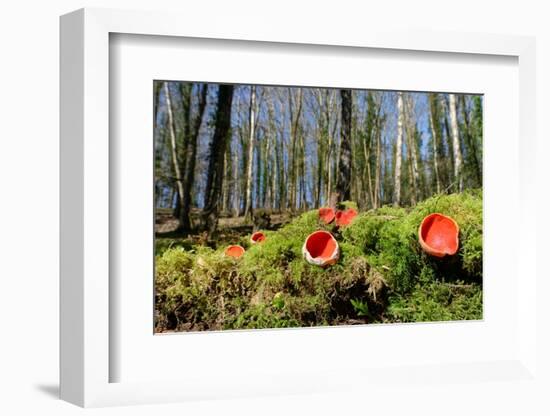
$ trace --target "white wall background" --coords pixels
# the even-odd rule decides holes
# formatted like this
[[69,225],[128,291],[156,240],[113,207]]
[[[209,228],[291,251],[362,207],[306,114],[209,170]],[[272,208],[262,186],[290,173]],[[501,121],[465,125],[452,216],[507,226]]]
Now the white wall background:
[[[539,212],[539,267],[544,270],[547,245],[540,236],[550,231],[547,220],[549,183],[549,163],[544,163],[550,149],[545,127],[550,110],[550,105],[543,100],[550,91],[550,30],[545,1],[457,0],[444,2],[440,0],[332,1],[299,2],[295,0],[245,1],[87,0],[13,1],[3,3],[0,12],[0,187],[2,198],[0,206],[0,415],[39,414],[73,415],[84,410],[57,400],[58,380],[58,95],[59,77],[58,16],[83,6],[188,11],[190,19],[206,19],[209,13],[231,14],[246,13],[257,26],[264,19],[281,21],[281,31],[288,24],[326,24],[327,31],[338,30],[339,25],[368,25],[371,20],[379,22],[389,19],[409,27],[429,25],[435,30],[466,31],[531,35],[537,36],[539,166],[538,183],[541,192],[538,207],[532,207]],[[502,383],[493,387],[502,399],[488,401],[468,385],[456,385],[456,400],[449,402],[440,400],[437,386],[430,392],[411,391],[410,396],[389,400],[375,397],[340,394],[318,396],[273,398],[92,410],[96,415],[187,414],[327,414],[376,413],[391,414],[408,401],[407,409],[422,414],[548,414],[550,405],[540,406],[530,399],[543,392],[514,394],[515,387]],[[550,328],[549,307],[540,301],[539,337],[542,341],[539,361],[549,375]],[[544,281],[536,290],[540,293],[549,293],[550,285]],[[245,27],[235,29],[245,33]]]

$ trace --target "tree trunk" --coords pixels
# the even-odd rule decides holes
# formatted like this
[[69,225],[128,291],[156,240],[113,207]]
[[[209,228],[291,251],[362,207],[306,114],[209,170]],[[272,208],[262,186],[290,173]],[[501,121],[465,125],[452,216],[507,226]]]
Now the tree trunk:
[[433,153],[433,165],[434,173],[436,184],[436,191],[438,194],[441,193],[441,186],[439,172],[438,153],[438,143],[439,139],[437,134],[436,123],[435,116],[436,118],[436,100],[437,100],[433,94],[430,94],[430,118],[429,118],[432,135]]
[[377,127],[379,114],[373,92],[367,92],[367,105],[366,136],[363,142],[363,151],[365,162],[365,169],[366,171],[364,175],[366,184],[366,191],[372,207],[374,208],[375,204],[375,191],[373,185],[371,161],[372,160],[373,146],[377,136]]
[[[282,158],[280,155],[282,143],[278,139],[278,132],[276,124],[274,103],[271,95],[268,95],[267,102],[269,122],[271,133],[273,135],[272,140],[272,150],[267,154],[271,159],[272,172],[271,183],[271,205],[272,209],[280,209],[282,196],[281,191],[281,178],[283,174],[282,167],[280,162]],[[268,154],[271,152],[273,153],[273,158]]]
[[306,183],[306,163],[307,165],[305,147],[306,146],[305,141],[305,136],[304,132],[300,131],[300,179],[301,183],[300,188],[300,207],[303,211],[307,209]]
[[[187,141],[187,145],[186,156],[187,160],[185,166],[184,185],[180,219],[181,228],[185,230],[190,230],[191,228],[190,214],[191,200],[191,192],[193,187],[196,163],[197,141],[206,106],[208,86],[207,84],[203,84],[199,92],[198,113],[193,121],[193,125],[190,129],[190,136]],[[187,111],[191,111],[190,107]]]
[[182,177],[178,160],[178,151],[176,139],[175,123],[173,113],[172,102],[170,93],[167,82],[164,83],[164,88],[166,103],[168,119],[168,123],[171,146],[171,155],[173,168],[177,187],[178,195],[178,201],[181,207],[183,205],[183,201],[184,189],[183,184]]
[[155,126],[157,122],[158,110],[160,102],[160,93],[162,86],[162,82],[160,81],[154,81],[154,117],[153,121]]
[[411,177],[412,186],[411,201],[414,206],[419,198],[418,192],[419,182],[416,136],[416,121],[414,117],[412,105],[412,97],[408,94],[406,102],[407,112],[406,110],[407,120],[407,134],[409,151],[410,155]]
[[317,137],[317,171],[316,184],[315,203],[315,207],[320,207],[321,205],[323,178],[324,173],[323,172],[324,163],[323,165],[324,154],[325,138],[326,138],[325,131],[325,126],[320,126]]
[[251,85],[250,98],[249,123],[249,137],[248,150],[247,163],[246,176],[245,207],[244,216],[250,220],[252,217],[252,194],[253,160],[255,144],[255,117],[256,95],[256,87]]
[[215,124],[213,137],[210,144],[209,161],[205,193],[205,200],[203,212],[203,221],[207,232],[210,235],[214,233],[217,227],[219,215],[219,205],[224,168],[224,156],[229,137],[231,125],[231,111],[233,95],[233,85],[221,84],[219,88],[215,119]]
[[473,168],[478,186],[482,186],[482,182],[481,167],[477,153],[477,148],[473,137],[470,118],[466,106],[466,102],[463,94],[460,97],[462,112],[464,120],[466,136],[468,143],[469,152],[471,163],[473,164]]
[[298,87],[298,95],[296,99],[297,102],[293,102],[292,88],[288,88],[288,101],[290,120],[290,153],[289,157],[290,181],[289,196],[290,194],[289,207],[292,212],[295,212],[299,197],[299,189],[298,185],[299,175],[299,161],[297,153],[298,145],[298,124],[301,116],[302,102],[302,89]]
[[402,158],[403,136],[403,101],[402,92],[397,92],[397,110],[398,114],[397,129],[397,134],[395,154],[394,184],[394,195],[393,202],[394,206],[399,206],[401,201],[401,170]]
[[339,165],[334,202],[337,203],[344,201],[349,200],[351,196],[351,178],[352,156],[351,142],[352,116],[352,97],[351,90],[347,89],[340,90],[341,100],[341,115],[342,119],[341,130],[341,136],[339,156]]
[[[327,93],[327,105],[326,109],[327,129],[329,133],[327,148],[327,154],[325,163],[327,174],[327,181],[325,194],[327,199],[326,203],[329,205],[334,205],[333,197],[333,193],[335,173],[335,164],[333,155],[335,155],[335,140],[338,123],[339,113],[337,112],[336,91],[331,91]],[[336,114],[331,131],[330,127],[331,114]]]
[[374,194],[373,207],[375,209],[379,207],[379,202],[381,197],[380,193],[381,189],[380,179],[381,175],[380,176],[381,166],[381,146],[382,122],[379,116],[377,119],[376,138],[376,145],[375,180]]
[[233,166],[232,170],[233,172],[232,188],[233,206],[233,211],[232,213],[233,217],[238,217],[240,212],[240,200],[239,163],[240,158],[237,149],[234,149],[232,153],[233,161],[232,160]]
[[453,146],[454,164],[454,176],[455,182],[457,186],[458,191],[461,192],[463,188],[463,176],[462,178],[463,168],[462,155],[459,136],[456,98],[455,94],[449,94],[449,109],[451,122],[452,142]]
[[256,159],[255,174],[256,184],[254,188],[254,197],[252,198],[255,202],[251,207],[250,211],[252,214],[252,206],[260,207],[260,203],[262,196],[262,181],[263,159],[262,153],[263,139],[261,142],[258,137],[255,141],[256,141]]
[[449,126],[449,107],[445,95],[441,94],[440,97],[441,106],[443,117],[443,125],[445,133],[445,141],[443,141],[443,132],[441,135],[442,141],[439,149],[442,156],[443,163],[440,165],[444,166],[442,178],[442,182],[446,185],[445,191],[450,189],[453,185],[454,159],[451,130]]

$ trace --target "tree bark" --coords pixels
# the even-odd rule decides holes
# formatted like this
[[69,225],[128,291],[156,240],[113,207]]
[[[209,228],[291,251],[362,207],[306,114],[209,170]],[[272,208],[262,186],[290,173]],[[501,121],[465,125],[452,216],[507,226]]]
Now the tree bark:
[[233,95],[233,85],[220,84],[216,109],[214,133],[210,144],[209,161],[205,193],[205,202],[202,217],[207,233],[210,235],[215,232],[218,223],[219,213],[219,201],[221,193],[221,189],[224,170],[224,157],[228,142],[231,125],[231,111]]
[[455,94],[449,94],[449,108],[451,123],[452,142],[453,146],[454,164],[454,176],[455,182],[457,186],[458,191],[461,192],[463,188],[463,168],[462,155],[459,136],[457,109],[456,98]]
[[244,216],[250,219],[252,218],[252,194],[253,160],[255,144],[255,117],[256,95],[256,88],[252,84],[250,92],[249,124],[249,136],[248,151],[246,175],[245,207]]
[[409,149],[410,158],[412,190],[411,195],[411,201],[414,206],[419,198],[418,189],[419,185],[418,162],[417,154],[416,131],[416,120],[414,117],[412,105],[412,96],[407,95],[406,105],[407,131],[407,141]]
[[433,165],[434,173],[436,184],[436,191],[438,194],[441,193],[441,186],[439,172],[438,153],[438,143],[439,139],[437,134],[436,123],[435,116],[436,118],[436,102],[437,98],[432,94],[430,94],[430,118],[429,118],[432,135],[433,159]]
[[376,139],[376,147],[375,178],[374,197],[373,204],[373,208],[378,208],[381,197],[380,193],[381,189],[380,176],[381,178],[381,143],[382,125],[382,121],[380,117],[377,118]]
[[[295,103],[293,100],[293,89],[288,87],[288,101],[290,121],[290,155],[288,155],[290,172],[290,187],[289,192],[290,198],[289,203],[289,207],[292,212],[296,211],[299,195],[298,179],[299,173],[299,162],[297,154],[298,142],[298,123],[301,115],[302,103],[302,89],[298,87],[298,95]],[[295,106],[297,107],[295,111]]]
[[474,140],[471,128],[471,124],[470,117],[467,110],[464,95],[460,95],[460,102],[465,125],[466,138],[468,142],[469,152],[471,160],[473,164],[473,168],[478,186],[482,186],[482,182],[481,167],[477,153],[477,147]]
[[[207,84],[202,84],[199,94],[198,107],[198,112],[189,131],[190,136],[187,140],[185,172],[183,181],[184,183],[182,203],[180,217],[181,228],[185,230],[190,230],[191,228],[190,214],[191,200],[191,192],[193,187],[196,163],[197,141],[206,106],[208,86]],[[190,112],[190,108],[187,110]]]
[[395,156],[394,183],[394,195],[393,202],[394,206],[399,206],[401,201],[401,175],[403,132],[403,101],[402,92],[397,92],[397,110],[398,114],[397,129],[397,134]]
[[155,126],[157,122],[158,110],[160,102],[160,93],[162,86],[162,85],[161,81],[154,81],[154,121],[153,119],[154,123]]
[[335,195],[335,204],[350,199],[351,195],[351,178],[352,156],[351,142],[352,116],[352,97],[351,90],[347,89],[340,90],[341,100],[341,115],[342,119],[341,130],[341,136],[339,156],[339,164]]
[[178,201],[181,207],[183,204],[183,200],[184,190],[182,177],[178,160],[178,151],[176,139],[176,134],[174,117],[173,113],[172,102],[170,93],[167,82],[164,83],[164,88],[166,103],[168,119],[168,123],[171,147],[171,155],[173,168],[178,192]]

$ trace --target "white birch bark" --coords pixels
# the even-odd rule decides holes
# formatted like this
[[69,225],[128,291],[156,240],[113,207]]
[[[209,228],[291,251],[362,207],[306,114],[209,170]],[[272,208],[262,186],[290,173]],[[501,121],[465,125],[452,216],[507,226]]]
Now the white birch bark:
[[419,184],[419,175],[418,162],[416,142],[415,137],[416,119],[413,107],[412,98],[409,94],[407,102],[407,116],[409,128],[408,129],[408,137],[409,135],[408,145],[410,148],[410,152],[412,161],[411,165],[412,169],[413,189],[414,205],[419,198],[419,194],[418,190]]
[[184,193],[183,184],[181,173],[177,158],[177,148],[175,128],[171,98],[167,81],[164,84],[164,89],[166,101],[169,128],[169,132],[171,144],[171,154],[173,167],[178,191],[178,195],[180,206],[183,206],[183,197]]
[[250,127],[249,136],[248,157],[247,161],[246,180],[246,187],[245,210],[245,217],[250,216],[252,212],[252,175],[253,161],[255,142],[255,117],[256,95],[256,91],[255,86],[251,86],[250,101],[249,123]]
[[398,115],[397,128],[396,151],[395,158],[394,181],[394,198],[393,202],[394,206],[399,206],[401,197],[401,165],[402,161],[403,127],[403,101],[402,92],[397,92],[397,109]]
[[236,148],[232,153],[233,157],[233,184],[232,188],[233,192],[233,217],[238,217],[240,209],[239,174],[239,154]]
[[441,191],[440,179],[439,174],[438,153],[437,140],[438,140],[435,127],[435,123],[432,105],[430,102],[430,116],[429,118],[432,135],[433,154],[434,174],[436,181],[436,192],[439,194]]
[[449,94],[449,108],[451,123],[451,131],[453,148],[454,160],[454,177],[458,187],[458,191],[462,191],[463,187],[462,168],[463,163],[462,160],[462,155],[460,146],[459,135],[457,112],[457,107],[456,98],[455,94]]

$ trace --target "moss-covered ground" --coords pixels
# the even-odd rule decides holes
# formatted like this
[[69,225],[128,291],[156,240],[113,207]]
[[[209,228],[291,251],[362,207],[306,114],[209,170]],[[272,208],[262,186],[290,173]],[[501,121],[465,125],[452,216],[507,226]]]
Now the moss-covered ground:
[[[233,242],[244,246],[247,252],[237,260],[223,255],[224,243],[215,248],[189,240],[158,240],[156,262],[156,331],[183,331],[295,327],[350,324],[460,320],[482,319],[482,191],[470,191],[459,194],[434,196],[409,209],[387,207],[360,213],[348,227],[338,230],[319,221],[317,209],[307,212],[275,231],[266,231],[266,242],[250,246],[248,242],[249,235],[233,236]],[[453,217],[460,227],[460,249],[456,255],[439,259],[432,258],[423,252],[418,242],[418,227],[424,217],[434,211]],[[318,228],[332,231],[340,245],[341,255],[337,264],[326,268],[310,265],[303,260],[301,251],[305,238]]]

